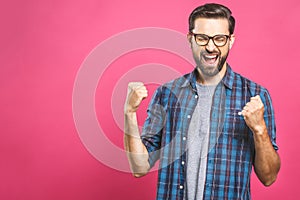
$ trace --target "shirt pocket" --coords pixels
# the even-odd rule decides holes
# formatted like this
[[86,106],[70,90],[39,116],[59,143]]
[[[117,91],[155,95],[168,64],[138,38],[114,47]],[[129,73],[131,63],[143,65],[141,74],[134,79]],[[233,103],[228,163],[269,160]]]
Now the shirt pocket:
[[250,138],[250,132],[248,127],[242,115],[238,115],[238,113],[242,110],[234,109],[227,109],[225,115],[224,134],[234,138],[234,139],[241,140],[249,140]]

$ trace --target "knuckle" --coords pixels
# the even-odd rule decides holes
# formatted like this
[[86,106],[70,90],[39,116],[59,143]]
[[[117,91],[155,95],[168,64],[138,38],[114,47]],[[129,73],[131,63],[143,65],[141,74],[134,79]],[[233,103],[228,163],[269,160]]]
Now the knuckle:
[[140,87],[144,85],[142,82],[129,82],[128,85],[128,87],[132,88],[132,89]]

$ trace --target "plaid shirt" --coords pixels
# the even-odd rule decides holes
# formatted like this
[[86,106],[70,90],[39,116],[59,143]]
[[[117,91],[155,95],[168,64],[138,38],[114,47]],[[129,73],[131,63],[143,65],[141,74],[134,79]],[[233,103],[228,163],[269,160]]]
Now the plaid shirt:
[[[204,190],[203,199],[217,200],[222,199],[251,199],[250,190],[250,177],[255,154],[253,137],[252,133],[245,123],[243,117],[237,114],[250,99],[253,96],[260,95],[265,107],[264,117],[271,140],[275,150],[277,150],[274,114],[269,93],[266,89],[232,71],[229,65],[227,65],[227,70],[225,75],[216,88],[213,98],[210,119],[210,129],[205,186]],[[159,87],[156,91],[147,110],[148,116],[145,122],[141,138],[149,153],[149,162],[151,166],[160,158],[157,191],[157,199],[183,199],[185,187],[186,175],[186,145],[188,129],[193,112],[197,104],[198,96],[196,86],[196,69],[194,71]]]

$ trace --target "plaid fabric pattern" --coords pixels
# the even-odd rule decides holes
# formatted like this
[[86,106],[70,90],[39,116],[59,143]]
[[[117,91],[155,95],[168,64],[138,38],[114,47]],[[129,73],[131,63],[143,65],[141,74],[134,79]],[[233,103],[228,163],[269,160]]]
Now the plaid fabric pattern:
[[[217,86],[213,98],[210,123],[210,136],[207,164],[207,171],[203,199],[217,200],[222,199],[251,199],[250,190],[250,177],[255,153],[253,137],[252,133],[245,123],[243,117],[237,114],[250,99],[253,96],[260,95],[265,107],[264,117],[274,149],[278,150],[276,142],[276,130],[275,126],[274,113],[270,96],[266,89],[251,81],[232,71],[228,64],[225,76]],[[196,69],[194,71],[159,87],[154,94],[147,111],[148,116],[143,127],[141,138],[149,153],[149,162],[152,167],[158,159],[160,160],[158,176],[157,193],[157,199],[168,199],[173,200],[183,199],[185,187],[186,167],[186,145],[188,129],[193,112],[197,104],[197,99],[198,95],[196,87]]]

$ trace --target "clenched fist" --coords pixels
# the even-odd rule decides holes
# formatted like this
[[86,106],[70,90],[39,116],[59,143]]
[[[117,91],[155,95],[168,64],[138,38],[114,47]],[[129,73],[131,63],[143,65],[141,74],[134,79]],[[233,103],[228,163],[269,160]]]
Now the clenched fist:
[[124,110],[125,113],[134,112],[136,112],[142,100],[146,98],[148,96],[148,92],[145,86],[142,82],[131,82],[128,84],[127,95]]
[[250,102],[247,103],[244,107],[241,113],[244,117],[246,123],[249,128],[255,133],[262,133],[263,129],[267,128],[266,127],[264,119],[264,106],[259,95],[258,95],[254,97],[251,97]]

